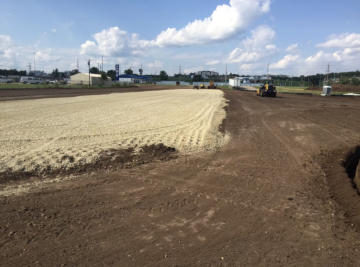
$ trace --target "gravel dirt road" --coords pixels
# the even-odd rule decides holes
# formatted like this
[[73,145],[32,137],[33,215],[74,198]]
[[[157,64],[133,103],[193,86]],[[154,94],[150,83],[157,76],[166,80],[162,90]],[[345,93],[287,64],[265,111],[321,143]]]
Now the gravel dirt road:
[[[360,98],[328,98],[288,95],[277,98],[259,98],[250,92],[226,91],[225,96],[229,101],[226,118],[220,130],[231,134],[231,141],[219,152],[182,156],[169,161],[157,161],[132,168],[115,171],[100,170],[36,188],[27,193],[14,196],[0,197],[0,263],[4,266],[163,266],[359,266],[360,235],[358,229],[356,203],[360,202],[341,163],[348,151],[360,144]],[[347,198],[354,205],[352,210],[347,209],[338,198]],[[355,193],[350,196],[344,192]]]

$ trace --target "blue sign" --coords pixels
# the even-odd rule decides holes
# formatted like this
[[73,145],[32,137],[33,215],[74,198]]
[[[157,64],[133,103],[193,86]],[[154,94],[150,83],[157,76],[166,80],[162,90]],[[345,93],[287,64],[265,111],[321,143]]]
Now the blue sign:
[[117,64],[115,65],[116,73],[116,80],[119,81],[120,72],[120,68],[119,64]]

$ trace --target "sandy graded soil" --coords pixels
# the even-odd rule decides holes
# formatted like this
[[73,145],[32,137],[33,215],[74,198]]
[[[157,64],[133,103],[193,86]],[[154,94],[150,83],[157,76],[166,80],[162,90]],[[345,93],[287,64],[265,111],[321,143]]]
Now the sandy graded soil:
[[[288,95],[277,98],[259,98],[248,92],[226,91],[225,96],[229,101],[226,119],[220,129],[231,134],[231,140],[221,151],[184,156],[170,161],[152,163],[114,172],[99,171],[33,189],[30,193],[0,198],[0,264],[6,266],[36,265],[43,266],[270,266],[359,266],[360,235],[350,215],[336,196],[347,196],[336,191],[340,181],[334,179],[343,179],[342,185],[349,189],[353,189],[341,164],[344,152],[360,144],[360,100],[355,98],[328,98]],[[335,168],[340,175],[331,176]]]
[[0,102],[1,115],[0,120],[0,173],[11,172],[41,173],[51,170],[74,168],[79,165],[91,164],[97,160],[103,151],[133,148],[162,143],[166,146],[175,148],[181,154],[203,151],[213,151],[219,148],[226,142],[225,136],[218,132],[219,126],[225,117],[225,101],[222,90],[164,90],[132,93],[118,93],[102,95],[10,101]]

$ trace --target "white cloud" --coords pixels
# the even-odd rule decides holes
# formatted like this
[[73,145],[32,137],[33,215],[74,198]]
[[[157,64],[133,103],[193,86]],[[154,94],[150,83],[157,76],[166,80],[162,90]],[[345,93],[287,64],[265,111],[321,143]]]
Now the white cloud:
[[181,29],[169,28],[160,33],[154,40],[139,40],[138,34],[130,34],[116,27],[109,28],[93,35],[94,41],[88,40],[81,45],[81,54],[86,55],[125,56],[131,56],[141,54],[144,49],[154,47],[184,46],[204,44],[225,40],[241,33],[245,31],[249,25],[259,17],[269,11],[271,0],[230,0],[230,4],[223,4],[216,7],[211,16],[204,19],[191,22]]
[[52,49],[46,49],[44,50],[40,50],[35,53],[35,57],[37,61],[41,61],[45,62],[56,61],[60,59],[62,57],[53,55],[53,53]]
[[230,0],[230,3],[217,6],[217,7],[210,16],[202,20],[196,20],[190,23],[183,28],[178,30],[175,28],[169,28],[159,34],[152,44],[162,47],[167,46],[182,46],[198,44],[204,44],[227,39],[245,31],[250,24],[259,17],[270,10],[270,0]]
[[1,52],[9,48],[12,44],[12,40],[10,36],[6,35],[0,35],[0,52]]
[[325,42],[317,45],[318,47],[325,48],[349,48],[360,47],[360,34],[356,33],[343,33],[345,34],[331,36],[328,41]]
[[325,51],[320,51],[318,52],[314,55],[313,56],[309,56],[305,61],[308,63],[314,63],[318,62],[318,61],[326,58],[328,56],[323,52]]
[[122,30],[117,27],[111,27],[113,28],[106,29],[100,32],[93,35],[94,41],[87,41],[81,45],[81,54],[85,55],[92,55],[115,56],[119,57],[124,56],[132,56],[136,55],[141,54],[142,50],[148,45],[148,41],[138,40],[138,36],[135,34],[129,34],[125,31]]
[[195,73],[201,71],[205,70],[204,69],[203,66],[198,66],[196,67],[185,68],[184,70],[184,73],[188,74],[191,73]]
[[206,62],[207,67],[208,66],[212,66],[220,64],[220,61],[218,60],[214,60]]
[[267,26],[260,26],[251,32],[251,36],[243,41],[239,47],[234,49],[230,54],[227,60],[232,63],[241,63],[245,64],[250,63],[254,63],[265,57],[267,57],[276,50],[276,46],[273,44],[271,44],[276,35],[274,30]]
[[1,68],[8,67],[6,68],[14,67],[15,62],[15,58],[17,57],[19,53],[18,53],[16,48],[14,45],[11,37],[7,35],[0,35],[0,54],[1,64]]
[[271,68],[274,69],[284,69],[288,67],[293,63],[299,60],[299,55],[286,55],[276,63],[271,65]]
[[295,44],[293,44],[289,46],[286,50],[288,52],[296,52],[294,51],[298,50],[299,46],[297,43]]
[[160,60],[156,60],[147,64],[147,67],[153,69],[163,68],[164,65],[163,62],[159,61]]

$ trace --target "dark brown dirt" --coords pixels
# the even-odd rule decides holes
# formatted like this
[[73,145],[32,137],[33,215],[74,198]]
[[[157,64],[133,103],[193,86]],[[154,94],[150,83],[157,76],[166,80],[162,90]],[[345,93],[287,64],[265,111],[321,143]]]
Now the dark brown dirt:
[[[167,266],[359,266],[360,235],[354,222],[359,197],[354,189],[343,165],[346,152],[360,144],[360,98],[330,98],[284,95],[278,98],[258,98],[253,93],[227,90],[225,94],[229,102],[228,115],[220,129],[232,135],[230,143],[217,153],[192,155],[162,162],[157,161],[131,168],[111,171],[101,170],[36,189],[28,193],[0,198],[0,264],[4,266]],[[349,203],[354,204],[354,215],[349,214],[344,207]],[[341,198],[346,198],[349,202],[341,202]]]
[[336,201],[339,206],[338,211],[350,225],[357,228],[360,232],[360,194],[359,188],[355,181],[356,172],[360,156],[360,147],[356,147],[352,149],[342,149],[333,151],[330,153],[323,155],[323,160],[322,164],[329,184],[331,197]]
[[[92,163],[81,164],[81,162],[73,167],[69,168],[52,169],[51,166],[38,171],[36,170],[32,172],[14,172],[10,170],[4,172],[0,172],[0,185],[12,181],[18,181],[33,178],[45,179],[49,177],[72,175],[77,175],[100,170],[114,171],[126,168],[130,168],[156,161],[165,161],[173,159],[177,157],[176,149],[168,147],[163,144],[157,144],[155,145],[148,145],[141,147],[137,153],[134,148],[125,149],[111,150],[101,152],[98,159]],[[61,159],[63,161],[68,161],[72,164],[75,160],[73,156],[64,155]]]
[[[26,89],[0,89],[0,101],[17,100],[31,99],[48,98],[68,97],[72,97],[86,95],[95,95],[116,93],[133,92],[160,90],[176,89],[180,88],[176,86],[163,86],[151,85],[145,86],[138,86],[126,88],[80,88],[50,88],[34,89],[30,88]],[[180,86],[183,88],[191,88],[188,86]]]

